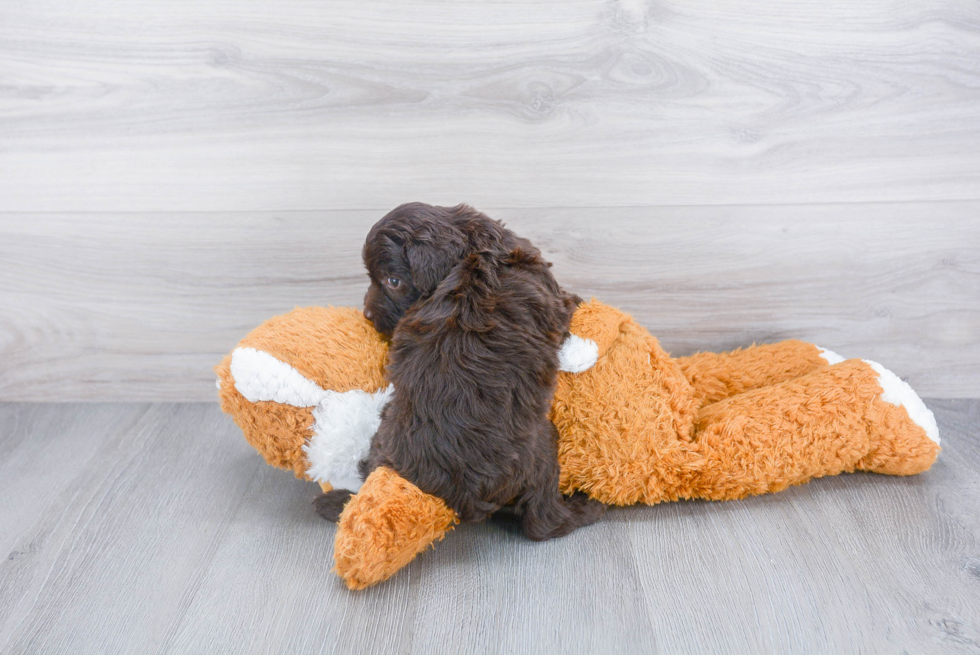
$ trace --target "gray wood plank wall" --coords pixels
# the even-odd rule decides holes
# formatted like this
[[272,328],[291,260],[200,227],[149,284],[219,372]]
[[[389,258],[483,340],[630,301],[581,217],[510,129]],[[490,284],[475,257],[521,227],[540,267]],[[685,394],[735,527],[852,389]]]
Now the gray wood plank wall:
[[526,3],[192,1],[144,4],[42,0],[0,5],[0,400],[205,400],[213,398],[210,368],[253,325],[296,304],[358,304],[365,284],[357,254],[365,231],[384,211],[403,201],[468,202],[506,221],[544,247],[565,286],[630,310],[676,354],[790,337],[812,340],[845,354],[879,359],[928,396],[980,397],[980,5],[954,0],[795,3],[784,0],[697,3],[592,0]]

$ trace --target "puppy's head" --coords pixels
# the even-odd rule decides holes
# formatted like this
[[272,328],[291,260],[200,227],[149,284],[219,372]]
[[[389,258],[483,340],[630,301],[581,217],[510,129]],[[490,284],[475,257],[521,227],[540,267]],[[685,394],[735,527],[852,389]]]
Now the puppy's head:
[[364,314],[382,334],[390,336],[398,322],[413,304],[431,295],[438,285],[461,260],[467,249],[467,238],[460,220],[464,213],[476,211],[463,205],[451,208],[436,207],[422,203],[408,203],[394,209],[373,226],[367,237],[362,254],[370,279],[370,285],[364,300]]

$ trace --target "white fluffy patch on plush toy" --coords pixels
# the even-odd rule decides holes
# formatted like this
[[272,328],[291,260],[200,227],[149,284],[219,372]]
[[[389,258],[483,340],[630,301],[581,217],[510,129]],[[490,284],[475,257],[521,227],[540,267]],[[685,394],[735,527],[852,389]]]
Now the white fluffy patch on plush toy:
[[594,341],[571,334],[565,341],[559,352],[559,369],[566,372],[579,373],[589,369],[596,363],[598,356],[598,344]]
[[235,348],[232,354],[230,370],[235,382],[235,387],[249,402],[272,401],[299,407],[314,406],[321,402],[327,392],[305,377],[291,366],[277,359],[268,353],[247,347]]
[[393,392],[393,386],[375,393],[354,390],[342,393],[323,389],[291,366],[260,350],[245,347],[233,350],[230,369],[236,388],[249,402],[272,401],[299,407],[313,407],[313,435],[303,448],[310,463],[307,474],[317,482],[328,482],[335,488],[357,491],[363,482],[357,468],[358,463],[367,455],[371,439],[380,424],[382,410]]
[[340,393],[326,390],[326,395],[313,410],[314,424],[314,434],[303,448],[310,465],[306,474],[318,482],[329,482],[334,488],[358,491],[363,481],[358,470],[358,463],[367,455],[371,439],[381,422],[381,411],[391,397],[394,387],[390,384],[387,389],[373,393],[357,390]]
[[867,364],[878,374],[878,382],[883,390],[881,399],[891,404],[904,407],[911,420],[923,429],[931,440],[937,444],[940,443],[938,427],[934,416],[914,390],[905,382],[892,372],[876,362],[869,360],[862,360]]
[[843,357],[831,350],[816,346],[820,352],[819,355],[827,361],[831,365],[841,362],[846,360]]

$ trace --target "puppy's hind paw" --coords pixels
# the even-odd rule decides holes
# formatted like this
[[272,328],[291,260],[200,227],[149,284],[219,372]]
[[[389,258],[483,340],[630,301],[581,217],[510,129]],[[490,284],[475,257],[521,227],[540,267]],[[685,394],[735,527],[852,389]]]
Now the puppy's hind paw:
[[582,527],[592,524],[604,515],[608,506],[581,492],[575,492],[573,495],[565,497],[565,504],[572,512],[575,517],[576,527]]

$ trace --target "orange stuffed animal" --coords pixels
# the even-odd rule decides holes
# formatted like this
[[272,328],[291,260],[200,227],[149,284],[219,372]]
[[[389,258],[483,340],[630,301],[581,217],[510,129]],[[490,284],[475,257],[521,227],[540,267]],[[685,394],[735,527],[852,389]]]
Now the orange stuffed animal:
[[[932,414],[908,385],[877,363],[842,357],[799,340],[672,359],[650,334],[625,313],[593,300],[578,307],[570,328],[572,334],[560,353],[561,367],[551,417],[558,430],[561,492],[581,491],[607,504],[622,505],[694,498],[724,500],[777,491],[812,478],[856,470],[907,476],[928,470],[939,452],[938,430]],[[451,529],[458,517],[440,498],[427,494],[389,468],[376,469],[361,483],[356,464],[365,456],[391,389],[383,378],[387,345],[358,311],[351,308],[300,308],[266,322],[247,336],[216,369],[222,407],[242,428],[246,437],[271,465],[293,470],[298,477],[317,481],[325,491],[333,487],[357,491],[342,512],[335,538],[335,570],[353,590],[385,580]]]

